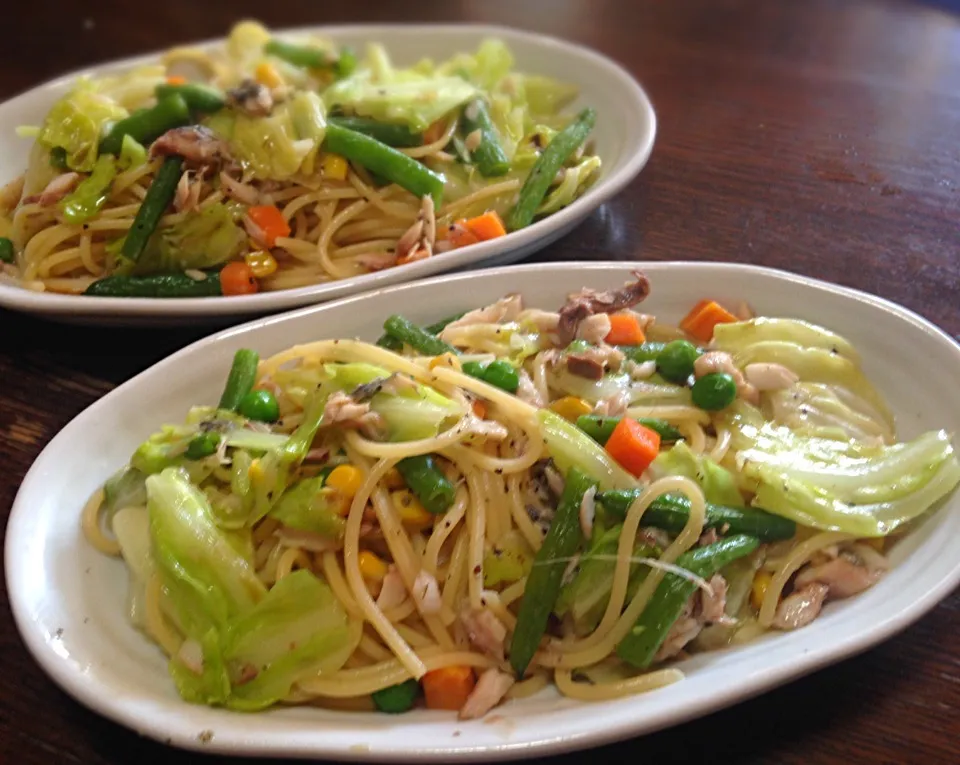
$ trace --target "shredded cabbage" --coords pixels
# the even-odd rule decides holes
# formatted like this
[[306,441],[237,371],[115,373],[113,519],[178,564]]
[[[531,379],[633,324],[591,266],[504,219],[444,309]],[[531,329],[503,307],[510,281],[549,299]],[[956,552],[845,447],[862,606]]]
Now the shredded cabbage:
[[539,409],[536,414],[542,425],[546,449],[562,473],[566,474],[571,467],[577,467],[588,476],[598,482],[601,490],[638,488],[639,484],[635,478],[628,473],[598,444],[581,430],[549,409]]
[[660,452],[649,468],[653,477],[658,478],[672,475],[685,476],[699,483],[707,501],[736,507],[742,505],[743,499],[734,477],[730,472],[707,457],[695,453],[683,441],[677,443],[669,449]]
[[593,180],[602,163],[599,157],[591,156],[585,158],[573,167],[565,168],[562,180],[552,189],[538,209],[536,214],[540,215],[552,213],[572,203]]
[[235,203],[215,203],[189,214],[182,221],[157,230],[150,239],[143,253],[131,270],[137,274],[165,273],[193,269],[204,269],[224,263],[237,257],[246,247],[247,236],[241,224],[242,208]]

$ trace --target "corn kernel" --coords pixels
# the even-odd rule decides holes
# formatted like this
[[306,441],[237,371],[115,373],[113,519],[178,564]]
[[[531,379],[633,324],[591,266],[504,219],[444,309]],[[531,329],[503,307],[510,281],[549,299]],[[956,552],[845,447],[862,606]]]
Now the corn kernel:
[[557,414],[569,421],[574,422],[581,416],[592,413],[592,407],[585,401],[577,397],[567,396],[552,403],[549,408]]
[[418,528],[423,528],[432,524],[433,516],[426,510],[409,490],[398,490],[391,493],[392,503],[402,523]]
[[459,372],[463,370],[460,361],[451,353],[447,352],[434,358],[429,362],[428,367],[431,370],[437,367],[451,368]]
[[763,571],[758,571],[753,580],[750,597],[751,603],[758,612],[762,606],[766,593],[772,581],[772,576],[769,572]]
[[259,458],[255,458],[251,463],[248,469],[248,476],[251,481],[259,481],[263,479],[265,472]]
[[383,476],[383,481],[386,488],[392,491],[405,488],[406,484],[400,472],[396,468],[392,468]]
[[345,180],[347,176],[348,165],[347,160],[342,156],[337,154],[327,153],[323,156],[321,165],[323,174],[326,178],[334,180]]
[[387,564],[374,553],[367,551],[360,551],[358,558],[358,562],[361,573],[364,578],[371,581],[382,581],[386,575],[388,570]]
[[363,481],[363,476],[358,469],[351,465],[338,465],[328,476],[324,485],[332,488],[351,500],[355,496]]
[[878,552],[882,553],[884,550],[886,538],[882,537],[876,537],[860,540],[865,544],[873,548]]
[[255,72],[255,78],[257,82],[271,89],[280,87],[284,85],[283,79],[277,69],[270,62],[264,61],[257,65]]
[[269,252],[258,250],[248,253],[245,257],[245,262],[249,266],[255,277],[260,278],[265,278],[276,272],[278,265],[276,260]]

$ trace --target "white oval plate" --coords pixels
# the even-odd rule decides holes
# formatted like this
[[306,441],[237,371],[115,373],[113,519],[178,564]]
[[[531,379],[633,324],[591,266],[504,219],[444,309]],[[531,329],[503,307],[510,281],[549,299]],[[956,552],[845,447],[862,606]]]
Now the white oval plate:
[[[584,195],[567,207],[519,232],[436,257],[375,273],[307,287],[245,296],[181,299],[87,297],[39,293],[0,283],[0,306],[65,322],[92,324],[180,324],[204,318],[221,323],[226,320],[267,314],[334,299],[397,283],[413,281],[439,273],[514,262],[550,244],[580,223],[594,210],[624,188],[640,172],[651,154],[656,130],[656,116],[646,93],[629,73],[607,57],[585,47],[551,37],[504,27],[466,24],[389,24],[318,27],[275,31],[278,36],[293,39],[303,33],[320,33],[360,51],[370,41],[382,42],[398,64],[411,64],[426,55],[438,60],[460,52],[473,51],[485,37],[499,37],[512,49],[519,70],[556,77],[579,86],[582,95],[569,108],[572,113],[588,104],[597,110],[597,122],[591,137],[603,162],[600,176]],[[78,75],[113,73],[156,60],[157,52],[73,73],[28,91],[0,105],[0,183],[5,183],[22,171],[31,140],[17,137],[16,126],[41,124],[51,104],[65,92]],[[218,45],[219,39],[195,44],[199,47]]]
[[[398,311],[423,324],[459,310],[488,303],[510,291],[521,291],[529,305],[558,308],[567,293],[585,285],[597,288],[619,286],[629,277],[628,264],[574,264],[507,267],[427,280],[256,321],[219,333],[189,346],[112,391],[73,420],[47,445],[25,478],[12,510],[5,543],[7,586],[16,622],[28,647],[45,671],[78,701],[144,735],[182,747],[223,753],[379,761],[502,760],[585,748],[674,725],[760,693],[878,643],[921,617],[960,582],[960,496],[954,496],[894,550],[894,568],[879,584],[858,597],[830,605],[813,625],[793,633],[771,635],[753,644],[699,656],[679,664],[687,678],[650,694],[588,705],[559,697],[552,689],[495,710],[486,720],[458,722],[452,713],[420,710],[399,716],[339,712],[313,708],[287,708],[251,715],[190,705],[178,698],[160,652],[125,622],[124,608],[128,578],[123,562],[97,554],[81,535],[79,519],[84,500],[162,423],[180,421],[189,405],[216,400],[235,349],[252,346],[265,356],[299,342],[339,336],[375,340],[385,316]],[[955,426],[960,420],[960,349],[947,335],[913,313],[874,297],[790,274],[745,265],[693,263],[643,263],[652,284],[652,296],[643,306],[667,320],[677,320],[703,294],[732,303],[746,298],[760,314],[806,318],[839,331],[857,345],[866,370],[895,409],[901,437],[913,437],[924,429]],[[937,369],[936,375],[915,375],[916,369]]]

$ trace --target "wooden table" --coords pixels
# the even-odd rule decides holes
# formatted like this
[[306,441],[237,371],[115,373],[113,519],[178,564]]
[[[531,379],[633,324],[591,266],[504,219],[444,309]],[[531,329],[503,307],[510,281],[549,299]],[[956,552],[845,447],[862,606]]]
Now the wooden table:
[[[502,23],[559,35],[590,45],[624,63],[647,87],[659,115],[659,132],[651,161],[631,187],[538,259],[730,260],[778,267],[866,290],[904,304],[956,335],[960,332],[960,149],[960,20],[943,4],[819,1],[784,3],[738,0],[567,0],[551,2],[436,0],[390,4],[167,0],[144,10],[139,3],[101,0],[73,3],[31,0],[5,8],[4,43],[0,48],[0,97],[7,97],[72,68],[223,33],[238,17],[258,17],[270,26],[366,20],[465,20]],[[956,591],[923,620],[878,648],[762,697],[684,726],[607,748],[599,756],[657,762],[699,761],[767,763],[960,763],[960,595]],[[3,312],[0,352],[0,505],[5,519],[22,476],[42,447],[68,420],[120,382],[203,334],[204,330],[78,330]],[[132,763],[147,757],[170,763],[217,762],[150,743],[78,706],[41,673],[19,640],[3,593],[0,611],[0,763],[31,765]]]

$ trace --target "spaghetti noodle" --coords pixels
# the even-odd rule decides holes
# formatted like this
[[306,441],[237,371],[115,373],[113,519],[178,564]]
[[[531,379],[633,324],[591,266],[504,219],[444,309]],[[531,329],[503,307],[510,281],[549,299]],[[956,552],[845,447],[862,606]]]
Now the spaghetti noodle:
[[[103,554],[123,556],[132,571],[134,622],[167,654],[180,694],[191,701],[253,710],[280,703],[398,712],[413,706],[422,686],[426,705],[477,717],[502,701],[530,696],[548,686],[581,701],[612,699],[682,681],[684,655],[748,641],[770,631],[798,629],[815,619],[825,601],[851,596],[875,583],[886,569],[885,540],[957,485],[960,469],[945,433],[896,444],[883,404],[852,362],[840,376],[831,332],[788,320],[749,319],[715,326],[707,343],[633,310],[650,288],[641,275],[621,289],[577,292],[557,313],[525,308],[515,295],[426,329],[392,316],[380,341],[324,340],[298,345],[265,359],[239,352],[218,406],[194,407],[183,425],[167,427],[150,438],[90,502],[81,519],[86,537]],[[612,314],[621,328],[632,321],[682,347],[649,340],[619,347],[606,342]],[[852,435],[868,409],[890,439]],[[762,354],[772,341],[779,359],[808,359],[789,375]],[[825,344],[833,382],[825,386],[812,359]],[[825,502],[813,506],[803,495],[814,490]],[[711,381],[712,400],[696,386]],[[673,362],[688,353],[689,369]],[[877,496],[876,506],[855,498]]]

